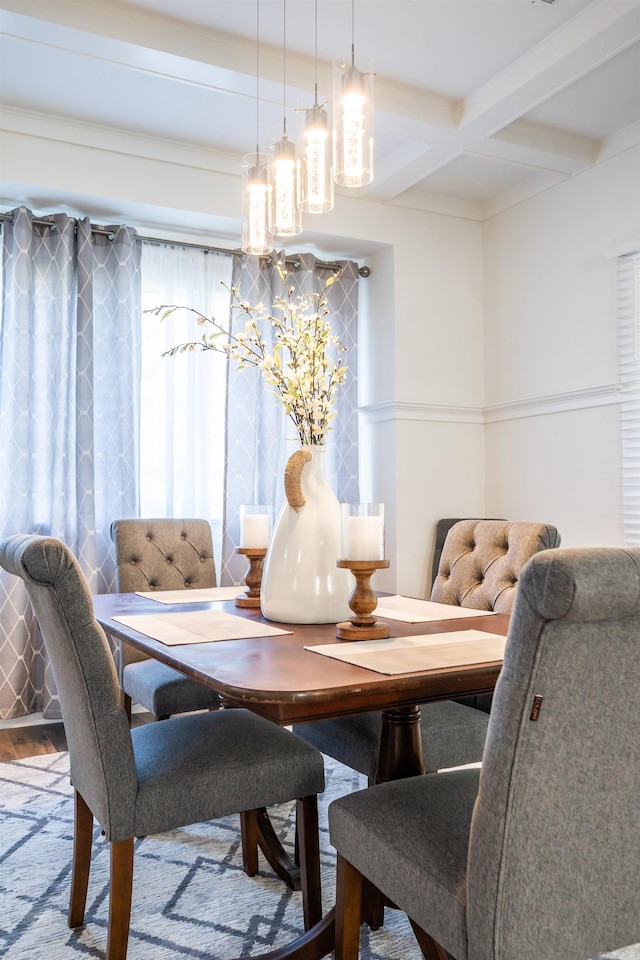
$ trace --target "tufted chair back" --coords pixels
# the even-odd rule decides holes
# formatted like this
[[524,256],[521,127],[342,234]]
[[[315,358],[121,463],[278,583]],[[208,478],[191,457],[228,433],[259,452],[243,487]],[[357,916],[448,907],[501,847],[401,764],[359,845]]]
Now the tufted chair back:
[[516,587],[522,569],[529,558],[540,551],[559,547],[560,537],[555,527],[541,523],[470,519],[460,521],[452,526],[447,535],[431,595],[433,601],[509,614],[515,601]]
[[113,521],[111,528],[111,536],[116,548],[116,582],[118,592],[127,592],[205,588],[216,586],[216,575],[214,563],[211,527],[205,519],[164,519],[130,519]]
[[[216,580],[211,527],[208,521],[201,519],[183,519],[162,518],[158,519],[123,519],[114,521],[111,526],[111,536],[116,551],[116,590],[123,593],[216,587]],[[122,671],[127,664],[146,659],[144,654],[123,643],[120,647],[119,673],[122,680]]]

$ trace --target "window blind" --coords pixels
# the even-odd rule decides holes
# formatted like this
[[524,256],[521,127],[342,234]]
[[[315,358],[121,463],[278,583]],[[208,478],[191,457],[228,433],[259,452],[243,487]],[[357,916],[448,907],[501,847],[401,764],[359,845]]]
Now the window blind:
[[621,396],[621,419],[623,530],[624,545],[640,547],[640,250],[619,259],[618,267],[617,288],[618,344],[618,385]]

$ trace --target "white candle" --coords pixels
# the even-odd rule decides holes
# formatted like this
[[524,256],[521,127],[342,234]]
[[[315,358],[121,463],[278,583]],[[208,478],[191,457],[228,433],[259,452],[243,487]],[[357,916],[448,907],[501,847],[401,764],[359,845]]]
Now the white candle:
[[242,514],[240,518],[240,548],[264,548],[268,547],[270,527],[270,518],[268,514]]
[[346,525],[343,532],[344,559],[353,560],[377,560],[384,559],[384,543],[383,516],[351,516],[346,518]]

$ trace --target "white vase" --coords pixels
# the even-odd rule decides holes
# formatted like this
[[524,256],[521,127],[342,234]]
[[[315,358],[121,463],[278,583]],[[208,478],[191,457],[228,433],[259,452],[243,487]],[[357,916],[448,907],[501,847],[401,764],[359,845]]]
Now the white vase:
[[290,458],[285,475],[287,499],[277,519],[264,563],[261,590],[261,610],[267,619],[288,623],[331,623],[345,620],[352,614],[347,601],[352,588],[349,570],[337,568],[336,561],[341,557],[341,512],[339,502],[326,480],[324,462],[325,452],[323,447],[311,446],[303,448]]

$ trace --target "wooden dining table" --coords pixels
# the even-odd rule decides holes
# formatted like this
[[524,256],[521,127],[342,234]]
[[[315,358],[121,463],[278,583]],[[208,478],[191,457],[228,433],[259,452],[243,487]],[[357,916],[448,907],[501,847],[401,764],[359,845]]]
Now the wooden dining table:
[[[236,607],[233,600],[167,605],[137,594],[102,594],[94,597],[95,617],[108,633],[215,690],[229,707],[244,707],[282,726],[381,710],[383,719],[377,780],[384,781],[425,773],[420,726],[420,703],[492,692],[501,669],[501,661],[431,669],[390,676],[309,651],[305,647],[336,643],[336,624],[280,624],[265,620],[258,608]],[[204,610],[215,609],[290,631],[286,634],[168,646],[113,618]],[[414,636],[472,629],[507,636],[509,616],[502,614],[414,623],[390,620],[392,637]],[[321,922],[287,946],[260,956],[262,960],[318,960],[331,952],[334,944],[334,911],[330,911]],[[297,885],[296,865],[288,859],[273,832],[265,811],[261,821],[260,845],[273,868],[292,886]]]

